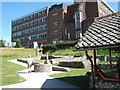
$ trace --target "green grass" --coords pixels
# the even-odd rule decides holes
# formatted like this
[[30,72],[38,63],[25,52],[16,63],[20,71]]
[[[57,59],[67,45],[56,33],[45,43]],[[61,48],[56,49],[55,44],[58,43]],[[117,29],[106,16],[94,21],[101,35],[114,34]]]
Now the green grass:
[[31,49],[17,48],[3,48],[5,49],[0,49],[2,52],[2,57],[20,57],[18,58],[28,57],[28,55],[35,56],[36,56],[36,49]]
[[13,84],[18,83],[26,80],[22,78],[18,75],[17,71],[25,69],[25,67],[15,64],[14,64],[10,62],[8,62],[9,59],[13,59],[8,57],[6,58],[2,58],[2,86],[5,85]]
[[80,55],[83,56],[84,55],[84,51],[74,52],[75,51],[72,51],[76,49],[73,47],[66,49],[59,49],[53,52],[54,51],[49,51],[49,54],[52,55],[65,56]]
[[61,73],[50,75],[50,76],[55,78],[66,82],[79,87],[85,89],[87,89],[89,86],[89,77],[85,75],[87,71],[86,69],[74,68],[72,68],[70,72]]
[[34,62],[43,63],[47,60],[34,60]]
[[35,49],[11,49],[13,48],[10,49],[6,48],[8,49],[1,49],[0,52],[2,50],[1,57],[2,55],[2,59],[0,61],[2,67],[1,71],[2,69],[2,76],[1,77],[3,78],[0,78],[0,81],[2,81],[2,84],[0,86],[3,85],[1,86],[7,85],[19,83],[25,81],[25,79],[21,78],[18,74],[17,72],[21,70],[25,69],[25,67],[12,63],[7,60],[9,60],[16,59],[22,57],[28,57],[28,55],[36,56],[35,55],[35,51],[36,53]]

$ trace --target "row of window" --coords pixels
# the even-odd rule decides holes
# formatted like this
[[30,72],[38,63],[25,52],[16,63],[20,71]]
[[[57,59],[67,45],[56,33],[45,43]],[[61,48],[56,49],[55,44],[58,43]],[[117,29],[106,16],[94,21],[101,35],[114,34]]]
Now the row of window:
[[34,25],[39,23],[44,22],[46,21],[46,17],[42,17],[42,18],[32,21],[26,23],[13,27],[13,31],[23,28],[29,26]]
[[19,36],[21,35],[30,33],[42,30],[45,30],[47,27],[46,23],[45,25],[43,25],[36,27],[24,30],[25,31],[21,31],[19,32],[13,33],[12,37]]
[[43,33],[30,36],[24,37],[25,38],[20,38],[20,41],[25,41],[38,39],[43,38],[47,36],[47,32]]
[[26,20],[28,20],[32,18],[37,17],[41,15],[46,13],[46,9],[44,9],[44,10],[36,12],[36,13],[29,15],[18,20],[12,22],[13,25],[18,24]]

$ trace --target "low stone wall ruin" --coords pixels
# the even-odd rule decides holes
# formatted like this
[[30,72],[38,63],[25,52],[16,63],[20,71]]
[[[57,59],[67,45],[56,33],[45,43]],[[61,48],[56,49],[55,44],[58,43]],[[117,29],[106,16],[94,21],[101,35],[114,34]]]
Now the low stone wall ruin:
[[48,64],[35,64],[34,67],[34,71],[37,72],[51,72],[52,70],[52,65]]
[[57,66],[52,66],[52,70],[55,71],[59,71],[68,72],[72,70],[69,68]]
[[82,61],[61,61],[60,63],[59,61],[59,66],[68,67],[73,67],[80,68],[84,68],[85,67]]

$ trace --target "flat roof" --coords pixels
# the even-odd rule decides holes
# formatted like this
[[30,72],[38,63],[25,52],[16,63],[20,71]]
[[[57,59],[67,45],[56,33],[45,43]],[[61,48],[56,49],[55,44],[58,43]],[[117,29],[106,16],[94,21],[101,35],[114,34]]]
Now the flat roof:
[[41,11],[46,9],[48,7],[45,7],[43,8],[30,13],[20,17],[13,20],[11,21],[13,22],[25,17],[29,16],[35,13],[37,13]]

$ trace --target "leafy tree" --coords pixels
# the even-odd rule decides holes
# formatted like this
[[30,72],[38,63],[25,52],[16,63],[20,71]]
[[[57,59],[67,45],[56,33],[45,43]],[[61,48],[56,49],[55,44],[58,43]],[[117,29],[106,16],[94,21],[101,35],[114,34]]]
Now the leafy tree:
[[5,47],[5,43],[6,41],[2,39],[0,41],[0,47]]
[[16,45],[15,46],[16,48],[20,48],[21,47],[20,40],[18,38],[16,41]]

